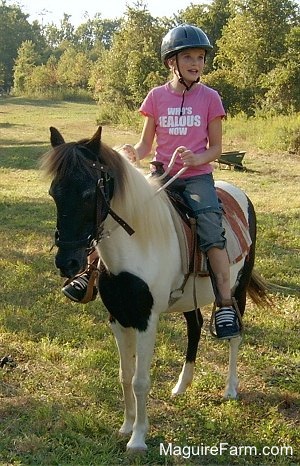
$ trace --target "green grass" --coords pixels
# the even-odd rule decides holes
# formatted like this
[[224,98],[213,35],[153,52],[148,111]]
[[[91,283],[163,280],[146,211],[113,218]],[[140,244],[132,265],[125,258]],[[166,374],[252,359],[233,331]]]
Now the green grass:
[[[0,149],[0,189],[1,231],[0,258],[1,271],[0,356],[11,354],[17,366],[0,368],[0,465],[72,465],[76,466],[129,465],[295,465],[300,463],[299,336],[300,281],[299,266],[299,184],[300,158],[282,151],[264,152],[251,136],[239,138],[237,121],[225,122],[234,128],[235,138],[227,138],[231,130],[227,125],[225,133],[225,148],[246,150],[244,162],[248,172],[216,169],[214,177],[232,182],[246,190],[256,207],[258,218],[257,270],[268,280],[285,291],[274,295],[275,304],[272,308],[260,310],[249,301],[245,318],[246,332],[239,359],[240,397],[238,401],[223,402],[222,395],[227,365],[227,344],[212,341],[208,329],[210,309],[204,309],[205,325],[193,384],[184,396],[172,398],[170,394],[180,372],[185,350],[186,338],[183,317],[175,315],[161,317],[152,369],[152,385],[148,407],[151,428],[147,440],[149,452],[141,457],[128,457],[125,453],[127,439],[118,437],[117,431],[122,422],[123,408],[121,389],[118,382],[118,355],[107,319],[107,313],[99,300],[85,306],[67,301],[60,292],[62,281],[54,267],[55,250],[50,252],[55,224],[55,208],[48,194],[49,181],[43,179],[37,167],[39,158],[49,147],[49,126],[57,126],[70,141],[91,135],[96,127],[98,111],[94,104],[35,101],[8,98],[0,101],[1,144]],[[159,445],[170,443],[181,446],[213,446],[225,441],[232,446],[256,446],[259,453],[263,447],[290,445],[295,455],[269,456],[232,455],[227,451],[223,455],[183,456],[160,456]],[[136,142],[138,136],[134,131],[104,127],[103,138],[110,145]]]

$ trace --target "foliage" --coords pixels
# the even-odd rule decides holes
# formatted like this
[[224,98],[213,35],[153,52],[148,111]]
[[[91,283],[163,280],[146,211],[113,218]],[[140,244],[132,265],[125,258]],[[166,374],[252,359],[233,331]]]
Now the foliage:
[[90,69],[92,64],[88,58],[83,52],[79,52],[74,48],[69,47],[61,56],[57,67],[57,78],[58,84],[64,86],[74,88],[87,88],[90,73]]
[[[292,94],[296,95],[295,78],[293,72],[285,73],[285,78],[280,77],[275,71],[279,61],[283,62],[288,51],[288,37],[297,16],[297,6],[288,0],[242,0],[231,2],[231,16],[223,30],[222,35],[218,43],[218,52],[215,59],[215,65],[223,70],[225,79],[228,83],[237,87],[237,92],[246,88],[250,97],[256,106],[265,101],[265,95],[270,91],[274,96],[273,87],[280,87],[282,79],[289,83]],[[295,102],[293,96],[288,95],[285,102],[277,103],[288,112]],[[254,108],[248,104],[248,108],[242,106],[243,110],[250,114]],[[291,58],[292,68],[298,65]],[[269,76],[269,81],[265,78]],[[299,106],[295,108],[299,110]]]
[[26,94],[30,90],[31,86],[30,84],[31,76],[35,69],[38,59],[38,55],[36,51],[35,46],[32,41],[24,41],[18,50],[18,56],[15,63],[14,70],[14,94],[19,95]]
[[260,74],[260,61],[263,61],[263,57],[260,57],[257,53],[263,40],[263,37],[257,35],[255,31],[255,20],[248,12],[232,16],[228,23],[228,25],[224,27],[222,36],[218,43],[219,50],[215,61],[216,65],[226,72],[227,80],[231,83],[237,83],[242,88],[251,87],[255,85]]
[[[109,121],[117,121],[117,115],[125,109],[138,109],[147,92],[153,87],[162,84],[169,76],[160,59],[160,45],[162,36],[171,28],[183,22],[192,23],[202,28],[208,35],[215,48],[207,57],[203,80],[221,92],[229,114],[234,115],[241,111],[250,116],[259,111],[283,113],[298,112],[300,108],[298,87],[299,79],[299,6],[292,0],[213,0],[207,3],[196,4],[192,2],[187,8],[170,18],[153,18],[144,0],[140,0],[132,6],[128,6],[124,17],[115,20],[103,19],[99,13],[92,18],[88,18],[76,28],[71,24],[71,15],[64,14],[59,26],[52,24],[40,25],[36,22],[30,25],[20,6],[6,6],[5,0],[1,0],[0,11],[0,85],[5,92],[9,91],[14,78],[14,92],[35,95],[63,95],[67,93],[92,95],[101,106],[105,106],[105,114],[108,119],[108,105],[112,106]],[[27,63],[28,75],[23,71],[25,55],[24,42],[30,42],[39,58]]]
[[120,19],[111,20],[105,19],[101,19],[100,15],[96,15],[94,19],[88,19],[86,22],[79,25],[74,34],[74,44],[84,51],[90,51],[97,47],[98,44],[100,44],[106,49],[110,49],[112,45],[114,35],[118,30],[120,26]]
[[300,64],[300,27],[293,27],[290,31],[285,40],[286,44],[286,53],[278,62],[274,69],[261,78],[261,83],[267,90],[264,97],[264,101],[260,104],[264,109],[276,111],[280,113],[299,110],[300,106],[300,95],[299,91],[300,73],[299,62]]
[[7,6],[5,1],[1,0],[0,7],[0,77],[1,85],[6,92],[12,87],[13,81],[13,72],[14,60],[17,56],[18,50],[24,41],[30,41],[37,45],[37,52],[39,53],[47,46],[41,32],[41,28],[36,21],[32,25],[27,21],[28,15],[24,14],[17,5]]
[[[130,109],[137,108],[140,104],[150,88],[163,82],[166,72],[160,60],[160,54],[159,45],[163,30],[156,19],[155,20],[145,8],[138,10],[127,6],[127,12],[121,24],[120,30],[116,34],[111,48],[102,57],[101,62],[97,68],[99,72],[97,86],[95,93],[99,102],[108,103],[119,106],[125,105]],[[151,37],[148,35],[151,30]]]

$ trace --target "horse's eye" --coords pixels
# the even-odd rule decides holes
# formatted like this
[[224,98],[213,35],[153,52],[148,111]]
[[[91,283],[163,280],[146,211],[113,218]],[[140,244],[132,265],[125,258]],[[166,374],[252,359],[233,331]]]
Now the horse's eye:
[[84,202],[93,202],[95,197],[95,192],[92,190],[87,190],[89,191],[85,191],[82,196]]

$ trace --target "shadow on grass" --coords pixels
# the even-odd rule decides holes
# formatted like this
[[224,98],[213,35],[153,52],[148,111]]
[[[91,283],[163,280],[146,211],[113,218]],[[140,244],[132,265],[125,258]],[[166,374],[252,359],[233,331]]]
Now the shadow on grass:
[[64,107],[66,102],[62,101],[48,100],[41,99],[40,101],[39,99],[33,100],[20,97],[6,97],[4,98],[0,98],[0,102],[6,105],[19,105],[24,106],[28,105],[29,107],[56,108]]
[[4,143],[2,139],[2,145],[7,144],[11,147],[0,147],[0,167],[12,169],[31,170],[39,169],[39,162],[41,157],[46,151],[50,149],[50,145],[42,144],[38,141],[31,141],[29,145],[21,146],[19,140],[14,142],[11,140],[5,142]]
[[[0,231],[4,236],[10,231],[10,246],[13,251],[14,247],[14,235],[21,234],[25,232],[29,233],[30,231],[35,234],[39,233],[41,235],[55,234],[54,233],[56,218],[55,207],[49,196],[49,203],[39,199],[33,202],[31,197],[23,197],[22,201],[12,202],[6,199],[0,203],[0,208],[1,222]],[[19,239],[17,245],[20,246]]]

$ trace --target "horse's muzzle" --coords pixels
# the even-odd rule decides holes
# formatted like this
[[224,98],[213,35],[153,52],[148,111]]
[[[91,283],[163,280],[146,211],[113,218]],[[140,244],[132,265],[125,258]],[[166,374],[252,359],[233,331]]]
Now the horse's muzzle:
[[71,278],[83,271],[87,263],[87,259],[86,252],[77,251],[71,256],[59,250],[55,258],[55,266],[59,269],[61,277]]

